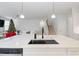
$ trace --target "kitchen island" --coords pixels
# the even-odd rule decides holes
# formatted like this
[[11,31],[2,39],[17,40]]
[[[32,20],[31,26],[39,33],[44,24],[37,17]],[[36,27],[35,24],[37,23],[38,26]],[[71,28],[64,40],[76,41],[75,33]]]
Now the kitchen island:
[[33,40],[34,36],[33,38],[33,35],[18,35],[13,37],[12,37],[0,40],[0,48],[5,48],[3,49],[8,48],[23,48],[23,56],[31,55],[29,56],[34,55],[42,55],[40,56],[45,55],[49,55],[47,56],[53,55],[51,56],[57,55],[55,56],[60,55],[58,56],[62,55],[60,56],[65,55],[79,55],[79,41],[65,36],[59,35],[46,35],[45,34],[44,39],[41,39],[41,36],[39,35],[38,34],[37,39],[34,39],[35,40],[39,39],[42,40],[55,40],[60,44],[27,44],[32,40]]

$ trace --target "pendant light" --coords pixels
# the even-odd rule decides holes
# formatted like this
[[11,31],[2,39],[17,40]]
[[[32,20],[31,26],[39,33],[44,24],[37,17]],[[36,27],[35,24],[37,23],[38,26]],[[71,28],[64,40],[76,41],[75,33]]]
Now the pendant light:
[[21,13],[20,18],[24,18],[24,15],[22,14]]
[[21,11],[21,15],[18,17],[22,18],[26,18],[25,17],[23,14],[23,0],[22,2]]
[[53,1],[53,6],[52,11],[53,9],[53,14],[51,16],[52,19],[55,19],[56,18],[55,11],[54,0]]
[[57,15],[53,14],[52,13],[51,18],[55,18],[54,19],[57,17],[55,16]]

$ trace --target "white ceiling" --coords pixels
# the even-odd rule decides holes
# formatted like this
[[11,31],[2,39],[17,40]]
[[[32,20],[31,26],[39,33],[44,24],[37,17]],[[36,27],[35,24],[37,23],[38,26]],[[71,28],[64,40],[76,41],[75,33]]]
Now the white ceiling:
[[[48,2],[25,2],[22,4],[25,4],[23,6],[24,10],[24,14],[26,18],[26,19],[31,18],[31,19],[43,17],[41,16],[48,16],[52,14],[52,5],[53,7],[52,3]],[[16,2],[0,2],[0,16],[4,16],[15,17],[18,11],[19,15],[21,11],[21,3],[22,5],[21,1],[20,3]],[[72,7],[79,7],[79,3],[77,2],[72,2],[74,3],[68,2],[57,2],[53,4],[55,4],[54,7],[55,5],[55,10],[56,14],[60,14],[69,13],[69,11],[70,11]]]

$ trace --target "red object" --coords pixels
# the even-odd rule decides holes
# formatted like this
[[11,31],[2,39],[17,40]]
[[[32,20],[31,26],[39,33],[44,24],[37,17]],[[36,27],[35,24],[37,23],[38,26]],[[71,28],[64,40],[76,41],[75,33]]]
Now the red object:
[[11,37],[16,35],[16,32],[12,32],[4,34],[4,38],[6,38]]

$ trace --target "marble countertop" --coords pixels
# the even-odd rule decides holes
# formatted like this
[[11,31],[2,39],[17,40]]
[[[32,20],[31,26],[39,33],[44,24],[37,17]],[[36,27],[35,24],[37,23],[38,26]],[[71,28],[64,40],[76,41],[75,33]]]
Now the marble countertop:
[[[40,44],[42,45],[38,44],[34,44],[36,45],[30,44],[31,45],[28,44],[30,40],[34,39],[33,38],[33,35],[16,35],[16,36],[8,38],[7,38],[0,40],[0,48],[75,48],[75,47],[79,48],[79,41],[65,36],[59,35],[48,35],[50,36],[46,35],[44,36],[44,40],[49,40],[47,39],[52,40],[50,39],[55,40],[60,44]],[[42,41],[40,34],[39,36],[38,34],[37,39],[41,39]]]

